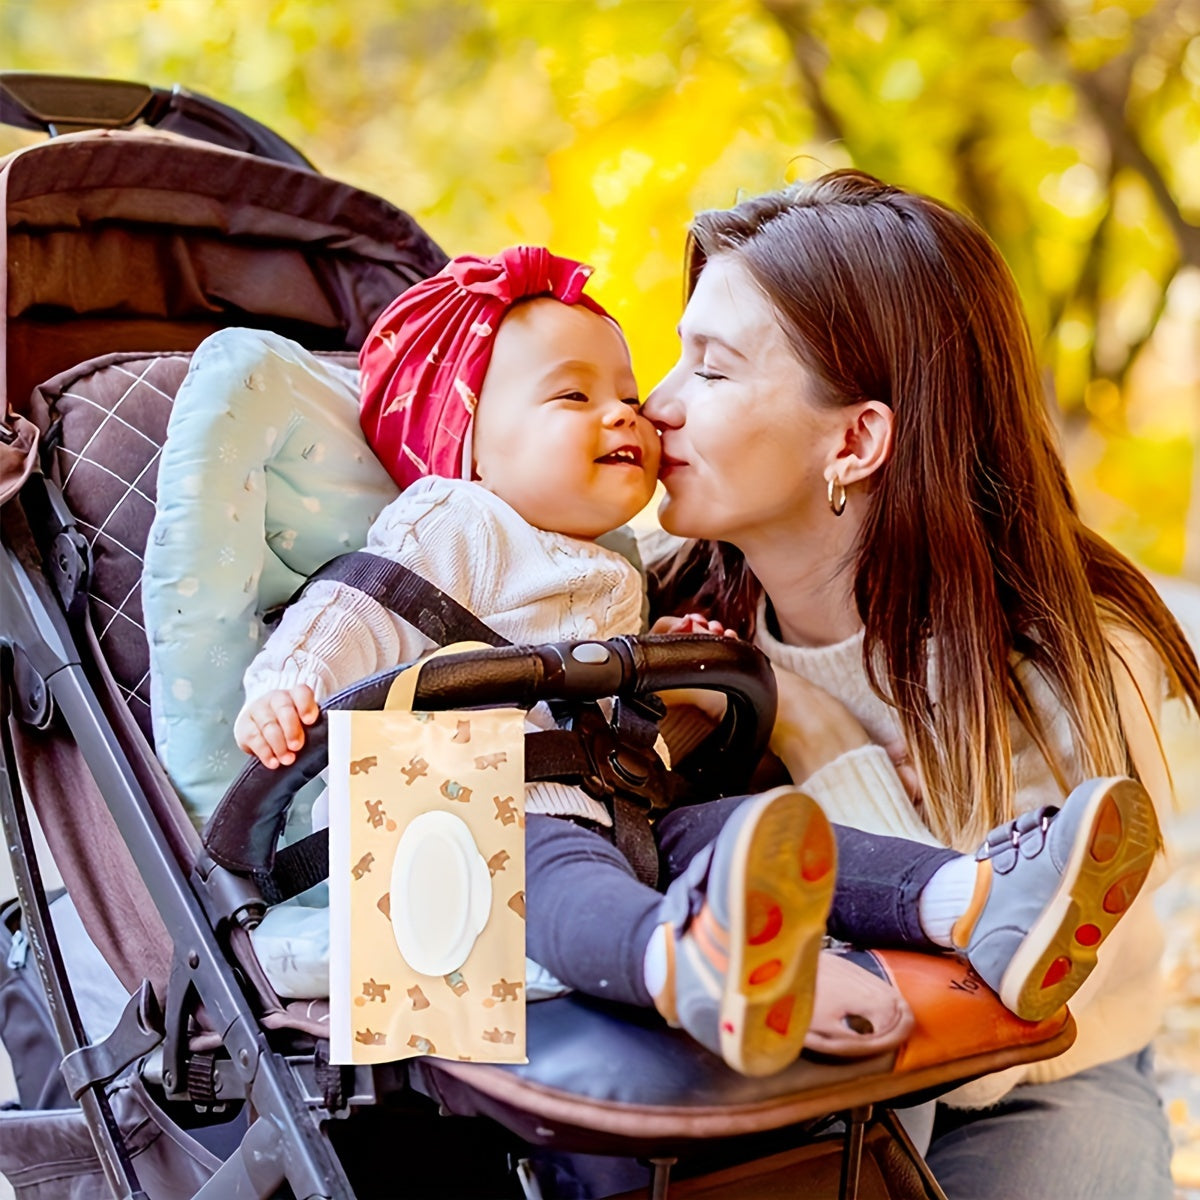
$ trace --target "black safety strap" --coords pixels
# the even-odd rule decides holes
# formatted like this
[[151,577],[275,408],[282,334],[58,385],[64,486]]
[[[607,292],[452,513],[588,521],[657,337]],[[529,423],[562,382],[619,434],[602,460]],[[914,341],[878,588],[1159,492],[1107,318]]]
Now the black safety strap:
[[[653,886],[658,874],[658,856],[647,803],[623,797],[615,788],[610,773],[597,771],[596,754],[590,733],[583,729],[533,731],[525,734],[525,773],[527,782],[554,780],[574,782],[611,807],[614,823],[614,842],[631,863],[639,879]],[[255,876],[266,904],[275,905],[310,888],[328,875],[328,830],[320,830],[277,851],[270,873]],[[668,772],[659,764],[655,788],[663,811],[684,799],[682,777]]]
[[660,870],[658,847],[646,808],[620,794],[614,794],[609,800],[614,826],[614,842],[617,848],[631,865],[639,881],[652,888],[657,888]]
[[332,559],[310,576],[301,590],[318,581],[340,582],[367,594],[411,624],[439,646],[465,641],[475,641],[499,648],[512,644],[446,593],[417,573],[399,563],[365,551],[355,551]]
[[[462,641],[475,641],[498,647],[512,644],[447,594],[414,571],[394,561],[363,551],[353,551],[329,561],[310,577],[291,600],[316,581],[336,581],[366,593],[441,646]],[[597,775],[584,730],[556,730],[526,735],[526,781],[575,778],[590,783]],[[328,874],[328,834],[324,829],[277,851],[270,874],[257,878],[266,903],[276,904],[309,888]],[[614,823],[614,841],[642,881],[654,887],[658,876],[658,855],[647,806],[608,788],[598,798],[611,806]],[[629,705],[617,709],[619,734],[636,742],[652,743],[657,730],[656,722],[629,719]]]
[[328,830],[322,829],[277,850],[269,873],[256,875],[256,880],[267,904],[273,906],[305,891],[328,877],[329,870]]
[[[659,855],[646,806],[645,784],[650,783],[651,775],[647,774],[645,781],[631,793],[614,792],[612,803],[615,844],[633,867],[638,879],[652,887],[657,887],[659,875]],[[645,702],[633,699],[615,700],[611,725],[622,748],[626,771],[633,767],[639,774],[649,766],[660,787],[671,777],[663,770],[654,747],[663,710],[659,707],[652,712],[648,697]],[[669,800],[669,795],[658,795],[659,804]]]

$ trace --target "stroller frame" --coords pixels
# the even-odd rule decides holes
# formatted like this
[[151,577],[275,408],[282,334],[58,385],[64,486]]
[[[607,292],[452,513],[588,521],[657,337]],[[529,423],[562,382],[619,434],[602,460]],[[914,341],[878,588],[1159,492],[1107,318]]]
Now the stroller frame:
[[[33,951],[49,997],[55,1028],[64,1052],[62,1070],[70,1092],[85,1111],[113,1196],[144,1196],[107,1102],[104,1087],[135,1062],[161,1047],[161,1082],[165,1093],[187,1095],[188,1087],[202,1085],[188,1075],[186,996],[199,995],[229,1054],[228,1064],[213,1070],[207,1085],[216,1109],[248,1100],[260,1117],[243,1145],[198,1195],[270,1195],[286,1178],[296,1195],[354,1196],[337,1157],[314,1123],[302,1118],[313,1098],[302,1085],[302,1072],[271,1050],[244,993],[230,980],[227,958],[213,931],[233,924],[251,897],[243,881],[210,860],[199,848],[186,888],[179,887],[179,867],[168,848],[174,840],[161,825],[124,747],[115,746],[95,718],[107,708],[91,681],[63,612],[47,597],[44,581],[24,572],[7,553],[0,561],[0,608],[18,615],[19,624],[5,634],[0,672],[0,710],[40,728],[57,712],[66,721],[121,834],[175,937],[163,1013],[147,980],[133,993],[115,1030],[100,1044],[90,1045],[73,1001],[40,877],[8,725],[0,738],[0,821],[18,852],[12,856],[14,873]],[[281,1127],[289,1131],[286,1152]]]
[[[263,902],[255,871],[271,867],[275,841],[261,832],[277,827],[289,798],[261,784],[251,767],[239,785],[249,869],[230,869],[228,854],[212,854],[193,829],[106,668],[87,612],[92,553],[53,479],[36,471],[21,488],[21,508],[4,504],[0,591],[0,812],[31,946],[45,985],[69,1091],[79,1102],[113,1196],[149,1197],[110,1101],[110,1085],[135,1063],[173,1121],[193,1127],[229,1118],[245,1104],[255,1115],[240,1145],[193,1194],[207,1199],[277,1195],[351,1198],[356,1194],[335,1145],[339,1118],[413,1085],[452,1112],[498,1119],[514,1152],[537,1139],[542,1117],[523,1118],[513,1109],[511,1076],[483,1066],[470,1073],[418,1061],[400,1070],[329,1067],[313,1029],[281,1007],[257,965],[247,932]],[[192,349],[209,331],[226,324],[270,326],[321,348],[354,348],[379,309],[414,279],[437,269],[446,257],[399,209],[313,174],[298,151],[236,114],[193,97],[173,107],[148,88],[137,104],[126,90],[101,123],[118,130],[150,115],[165,129],[184,110],[191,132],[275,157],[274,163],[238,153],[220,161],[267,200],[295,191],[294,212],[327,211],[330,233],[307,247],[319,283],[340,296],[339,324],[307,325],[293,313],[263,312],[252,296],[190,299],[157,319],[124,321],[87,314],[89,343],[43,346],[37,337],[64,302],[54,294],[26,297],[0,342],[0,372],[12,408],[40,381],[82,358],[113,349]],[[135,878],[126,894],[145,929],[118,939],[99,916],[88,928],[132,994],[113,1033],[92,1045],[76,1008],[36,860],[27,807],[54,771],[69,777],[76,824],[90,825],[98,846],[122,845]],[[923,1197],[942,1195],[897,1121],[874,1105],[905,1093],[941,1090],[966,1077],[1062,1051],[1074,1035],[1066,1012],[1007,1041],[962,1053],[946,1068],[919,1061],[906,1073],[878,1063],[844,1077],[814,1067],[809,1091],[781,1090],[764,1102],[742,1102],[729,1145],[779,1150],[778,1137],[794,1138],[831,1109],[848,1113],[838,1194],[856,1196],[869,1124],[878,1124],[910,1163]],[[572,1144],[571,1130],[586,1132],[573,1111],[562,1118],[563,1141],[586,1152],[637,1153],[652,1161],[651,1195],[666,1198],[671,1166],[721,1129],[724,1109],[706,1109],[689,1125],[662,1124],[657,1150],[631,1133],[637,1118],[606,1107],[613,1124]],[[0,75],[0,117],[52,131],[89,126],[104,89]],[[563,649],[492,651],[496,702],[542,699]],[[192,155],[192,165],[226,152],[117,133],[71,137],[81,185],[95,160],[115,169],[122,136],[132,136],[160,171],[171,156]],[[433,707],[492,702],[478,694],[478,677],[453,657],[429,664],[417,698]],[[684,650],[648,651],[636,646],[613,652],[629,670],[623,681],[648,691],[686,681]],[[380,701],[391,679],[385,675],[344,693],[335,703],[359,708]],[[64,873],[79,837],[41,820]],[[82,890],[81,910],[102,908],[98,881],[85,872],[68,887]],[[725,650],[731,689],[756,652],[731,644]],[[39,146],[12,157],[32,162]],[[315,774],[321,764],[307,760],[301,773]],[[539,1194],[526,1169],[525,1194]],[[260,239],[279,235],[269,219]]]

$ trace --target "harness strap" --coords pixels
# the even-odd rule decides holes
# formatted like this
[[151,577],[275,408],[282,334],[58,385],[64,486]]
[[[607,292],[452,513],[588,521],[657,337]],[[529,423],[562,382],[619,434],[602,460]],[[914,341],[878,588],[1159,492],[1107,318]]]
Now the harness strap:
[[267,904],[272,906],[301,893],[325,879],[329,873],[328,829],[322,829],[278,850],[269,874],[256,874],[256,880]]
[[[525,771],[527,783],[545,780],[570,780],[580,783],[595,781],[596,766],[587,731],[581,730],[546,730],[525,734]],[[265,902],[271,906],[299,894],[328,876],[328,830],[320,830],[276,851],[271,872],[255,876]],[[632,864],[639,879],[653,887],[658,875],[658,854],[646,805],[621,796],[613,790],[593,786],[592,791],[612,808],[614,823],[614,842]],[[659,779],[666,806],[683,798],[679,778],[663,770]]]
[[[417,573],[397,562],[363,551],[355,551],[334,558],[317,570],[291,598],[292,602],[312,583],[323,580],[339,582],[364,592],[441,646],[460,641],[475,641],[498,647],[512,645],[454,599]],[[590,785],[595,778],[595,763],[583,730],[550,730],[525,735],[526,780],[577,779]],[[303,892],[328,875],[328,831],[321,830],[277,851],[270,874],[256,876],[265,901],[272,905]],[[615,843],[642,881],[653,887],[658,879],[658,853],[646,807],[605,788],[600,798],[612,806]],[[630,704],[617,709],[618,727],[623,737],[649,745],[656,734],[656,723],[643,717],[634,717]],[[663,773],[664,782],[673,778]]]
[[440,647],[461,641],[478,641],[497,648],[512,644],[446,593],[411,569],[399,563],[365,551],[354,551],[330,560],[310,576],[293,600],[311,583],[330,580],[343,583],[367,594],[411,624]]
[[614,794],[610,800],[614,826],[614,842],[617,848],[630,864],[638,880],[649,887],[657,888],[659,876],[659,850],[646,809],[619,794]]

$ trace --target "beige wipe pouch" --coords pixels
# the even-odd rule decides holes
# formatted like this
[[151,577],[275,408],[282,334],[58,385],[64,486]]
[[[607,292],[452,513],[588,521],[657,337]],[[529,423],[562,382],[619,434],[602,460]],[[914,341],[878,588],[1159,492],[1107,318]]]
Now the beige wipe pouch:
[[[330,994],[331,1058],[334,1063],[373,1064],[425,1054],[463,1061],[519,1063],[526,1060],[525,983],[524,712],[518,709],[412,712],[416,678],[425,659],[395,679],[383,710],[341,710],[329,712]],[[432,656],[475,648],[472,642],[436,650]]]

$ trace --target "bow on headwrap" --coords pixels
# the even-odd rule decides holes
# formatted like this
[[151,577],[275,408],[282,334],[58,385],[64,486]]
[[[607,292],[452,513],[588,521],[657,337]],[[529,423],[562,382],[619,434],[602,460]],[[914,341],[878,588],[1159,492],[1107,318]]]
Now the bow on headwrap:
[[516,246],[490,258],[462,256],[452,260],[441,272],[401,293],[380,316],[360,351],[361,426],[369,444],[401,489],[423,476],[470,477],[470,461],[464,463],[464,445],[501,321],[514,304],[523,299],[547,295],[569,305],[580,304],[603,316],[609,314],[582,291],[593,269],[581,263],[555,256],[542,247]]

